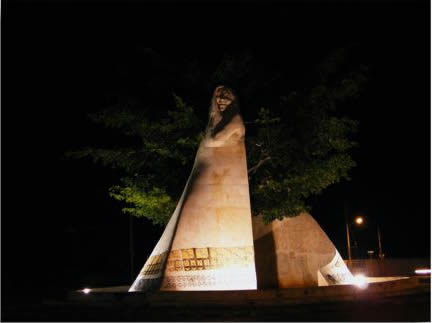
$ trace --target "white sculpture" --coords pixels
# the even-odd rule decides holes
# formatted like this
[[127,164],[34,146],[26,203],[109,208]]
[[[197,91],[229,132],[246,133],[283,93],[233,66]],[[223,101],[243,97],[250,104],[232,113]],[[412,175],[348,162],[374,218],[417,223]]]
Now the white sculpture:
[[211,102],[209,121],[204,138],[200,144],[192,171],[176,208],[159,241],[129,291],[144,291],[154,288],[162,290],[218,290],[257,289],[256,279],[248,178],[244,140],[245,129],[239,110],[238,101],[232,90],[222,85],[215,89]]

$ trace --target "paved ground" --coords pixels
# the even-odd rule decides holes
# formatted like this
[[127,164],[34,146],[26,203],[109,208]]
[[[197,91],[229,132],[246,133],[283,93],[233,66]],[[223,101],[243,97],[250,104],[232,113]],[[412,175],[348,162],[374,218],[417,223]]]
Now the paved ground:
[[327,302],[316,304],[296,304],[280,306],[216,306],[208,305],[203,307],[189,306],[177,306],[159,307],[139,306],[113,302],[100,304],[88,303],[60,303],[41,304],[23,307],[17,306],[7,308],[2,310],[1,321],[333,321],[390,321],[425,322],[431,320],[430,311],[430,293],[394,297],[385,297],[380,299],[343,302]]
[[363,321],[422,322],[431,321],[430,280],[412,278],[371,284],[363,290],[351,285],[340,286],[250,291],[185,292],[126,293],[121,286],[108,289],[94,290],[89,294],[76,293],[26,304],[20,300],[3,304],[1,320],[6,321],[330,321],[334,322],[345,321]]

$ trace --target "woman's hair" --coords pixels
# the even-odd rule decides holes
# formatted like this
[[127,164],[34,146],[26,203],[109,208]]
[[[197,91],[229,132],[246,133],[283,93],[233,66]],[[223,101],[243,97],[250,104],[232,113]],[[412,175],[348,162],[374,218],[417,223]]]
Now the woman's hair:
[[[213,137],[227,125],[232,120],[234,116],[240,113],[239,101],[237,95],[233,89],[225,86],[217,86],[213,93],[212,99],[211,100],[209,116],[209,121],[206,132],[210,132],[211,136]],[[218,105],[216,101],[216,96],[220,90],[227,90],[231,92],[234,98],[230,105],[223,111],[219,111]],[[218,119],[217,124],[213,123]]]

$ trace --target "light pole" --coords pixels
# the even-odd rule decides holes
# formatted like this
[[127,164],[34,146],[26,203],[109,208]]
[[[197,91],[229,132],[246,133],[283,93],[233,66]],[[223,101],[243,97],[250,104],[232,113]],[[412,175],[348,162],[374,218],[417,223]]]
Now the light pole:
[[[349,228],[350,224],[348,220],[348,214],[346,204],[345,207],[345,217],[346,231],[347,241],[348,259],[350,265],[352,260],[351,252],[351,248],[350,235]],[[354,219],[354,223],[358,225],[362,225],[364,222],[364,220],[362,216],[358,216]]]
[[350,237],[349,230],[348,217],[348,213],[347,206],[345,203],[344,207],[345,221],[346,227],[347,245],[348,261],[351,266],[351,252]]
[[[378,222],[376,224],[377,229],[378,247],[378,255],[379,259],[383,259],[384,258],[384,254],[382,250],[382,246],[380,228]],[[357,216],[354,220],[357,225],[362,225],[364,222],[364,218],[361,216]]]
[[381,237],[379,225],[377,223],[377,227],[378,243],[379,251],[378,255],[379,259],[383,259],[384,257],[384,253],[382,252],[382,248]]
[[133,218],[132,214],[129,214],[129,243],[130,267],[130,271],[131,281],[133,282],[135,278],[134,269],[134,247],[133,228]]
[[[384,258],[384,254],[382,248],[382,243],[380,229],[378,222],[376,225],[377,226],[377,230],[378,250],[378,256],[379,260]],[[351,249],[350,238],[349,227],[350,225],[348,221],[348,217],[347,212],[345,213],[346,225],[347,240],[348,250],[348,256],[350,262],[351,260]],[[364,222],[364,217],[362,216],[356,216],[354,220],[354,224],[361,226]]]

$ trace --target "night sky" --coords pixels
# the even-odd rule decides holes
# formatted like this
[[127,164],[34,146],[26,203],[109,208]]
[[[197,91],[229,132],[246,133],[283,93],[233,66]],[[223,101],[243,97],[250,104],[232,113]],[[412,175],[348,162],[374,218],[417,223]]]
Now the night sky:
[[[157,108],[166,105],[172,90],[187,100],[202,102],[202,111],[207,111],[211,88],[205,83],[189,89],[182,85],[180,74],[198,66],[196,73],[209,74],[226,53],[247,50],[263,61],[263,67],[279,70],[282,75],[280,85],[262,94],[262,104],[303,83],[313,65],[335,48],[350,46],[355,49],[355,59],[370,66],[369,81],[360,96],[351,106],[350,116],[361,123],[356,139],[360,143],[353,156],[358,165],[351,173],[351,181],[332,186],[314,200],[312,214],[346,259],[344,203],[348,205],[350,216],[360,212],[367,217],[367,227],[354,233],[360,249],[357,256],[364,257],[366,249],[377,248],[375,222],[379,218],[385,257],[430,257],[430,10],[428,1],[374,1],[230,2],[207,2],[201,5],[191,2],[82,2],[7,1],[2,3],[2,192],[2,293],[17,295],[24,286],[31,295],[49,294],[73,288],[130,284],[128,217],[121,213],[121,205],[111,199],[106,191],[118,178],[116,171],[92,164],[90,160],[70,160],[63,157],[66,151],[90,145],[109,145],[120,140],[117,133],[92,123],[87,115],[110,105],[117,94],[142,97]],[[135,273],[139,270],[160,236],[162,228],[153,226],[146,219],[134,219]],[[148,54],[150,49],[171,66],[171,77],[149,85],[146,73],[157,75]],[[245,105],[241,107],[244,120],[253,120]],[[192,60],[195,67],[187,65]]]

